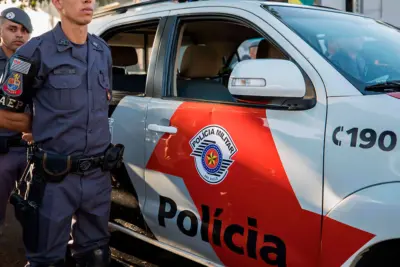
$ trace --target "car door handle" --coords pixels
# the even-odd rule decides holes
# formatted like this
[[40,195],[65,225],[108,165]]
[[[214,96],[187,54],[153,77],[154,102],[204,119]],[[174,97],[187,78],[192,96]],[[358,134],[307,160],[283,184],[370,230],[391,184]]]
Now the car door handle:
[[154,124],[149,124],[148,127],[149,130],[158,132],[162,132],[174,134],[177,133],[177,128],[172,126],[165,126]]

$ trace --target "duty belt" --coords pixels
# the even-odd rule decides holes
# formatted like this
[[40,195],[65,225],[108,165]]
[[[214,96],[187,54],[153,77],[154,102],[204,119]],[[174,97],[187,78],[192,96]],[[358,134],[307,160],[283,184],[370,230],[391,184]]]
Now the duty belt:
[[14,137],[0,137],[0,154],[8,153],[10,147],[27,147],[27,145],[26,143],[21,137],[17,136],[18,137],[12,136]]
[[9,147],[25,147],[27,146],[25,142],[20,138],[11,138],[7,140],[7,143]]
[[15,147],[26,146],[26,144],[24,140],[20,137],[16,137],[12,136],[14,137],[0,137],[0,143],[7,145],[9,147]]
[[73,156],[61,155],[48,153],[41,151],[37,150],[33,153],[33,157],[37,159],[36,160],[47,173],[51,175],[63,175],[68,173],[77,174],[83,174],[94,169],[101,167],[103,163],[104,156],[103,154],[90,157],[78,156]]
[[104,158],[103,154],[102,156],[97,156],[85,158],[81,157],[71,157],[71,167],[70,171],[71,173],[80,174],[101,167],[103,163]]
[[104,153],[99,154],[88,157],[89,156],[81,156],[63,155],[46,152],[41,149],[36,147],[32,154],[34,163],[38,170],[42,170],[42,174],[46,176],[48,181],[62,181],[66,175],[71,174],[85,175],[85,173],[98,168],[102,169],[104,171],[110,171],[116,167],[121,166],[123,156],[124,146],[120,144],[114,145],[111,144]]

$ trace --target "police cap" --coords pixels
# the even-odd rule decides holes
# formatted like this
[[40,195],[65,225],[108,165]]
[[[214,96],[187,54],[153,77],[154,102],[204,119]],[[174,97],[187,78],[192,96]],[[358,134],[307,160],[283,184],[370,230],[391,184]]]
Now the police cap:
[[32,27],[31,20],[27,13],[21,9],[19,8],[14,7],[3,10],[2,13],[1,11],[0,17],[4,18],[8,20],[16,23],[21,25],[25,27],[29,33],[32,33],[33,29]]

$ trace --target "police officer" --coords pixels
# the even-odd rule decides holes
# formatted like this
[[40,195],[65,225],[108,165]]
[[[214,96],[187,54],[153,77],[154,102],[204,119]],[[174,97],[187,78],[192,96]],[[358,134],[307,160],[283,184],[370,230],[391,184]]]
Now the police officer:
[[29,267],[63,266],[71,229],[72,218],[75,214],[75,221],[72,227],[72,255],[77,262],[77,266],[93,267],[108,266],[110,259],[108,222],[111,198],[111,179],[110,170],[121,162],[123,150],[123,146],[111,144],[111,138],[108,126],[108,106],[111,99],[111,73],[112,61],[110,49],[102,39],[94,35],[88,34],[88,25],[92,20],[94,5],[93,0],[51,0],[60,15],[61,21],[51,31],[32,39],[17,51],[9,61],[2,85],[4,95],[13,100],[13,104],[2,108],[20,114],[28,102],[33,101],[32,124],[32,132],[37,148],[33,156],[33,176],[25,199],[17,194],[12,194],[11,201],[15,208],[16,215],[22,226],[27,259]]
[[[4,224],[8,199],[16,179],[17,179],[21,176],[26,165],[26,149],[22,148],[24,144],[21,140],[21,133],[0,128],[0,236],[2,233],[2,229]],[[4,10],[0,14],[0,75],[4,72],[7,61],[16,50],[18,48],[29,40],[32,29],[31,21],[28,15],[22,10],[18,8],[9,8]]]

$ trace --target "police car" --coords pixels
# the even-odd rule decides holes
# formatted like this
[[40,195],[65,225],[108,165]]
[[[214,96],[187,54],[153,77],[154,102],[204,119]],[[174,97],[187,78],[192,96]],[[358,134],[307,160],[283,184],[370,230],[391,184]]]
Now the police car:
[[[90,32],[102,37],[109,44],[113,58],[113,98],[110,110],[110,128],[113,142],[125,144],[125,164],[113,174],[113,200],[109,226],[113,233],[118,232],[138,238],[207,266],[314,266],[333,267],[400,266],[398,255],[400,244],[400,157],[398,139],[400,132],[400,32],[393,27],[378,20],[327,8],[250,0],[208,0],[191,2],[151,1],[117,7],[97,13],[90,26]],[[254,49],[245,53],[249,57],[242,57],[245,47]]]

